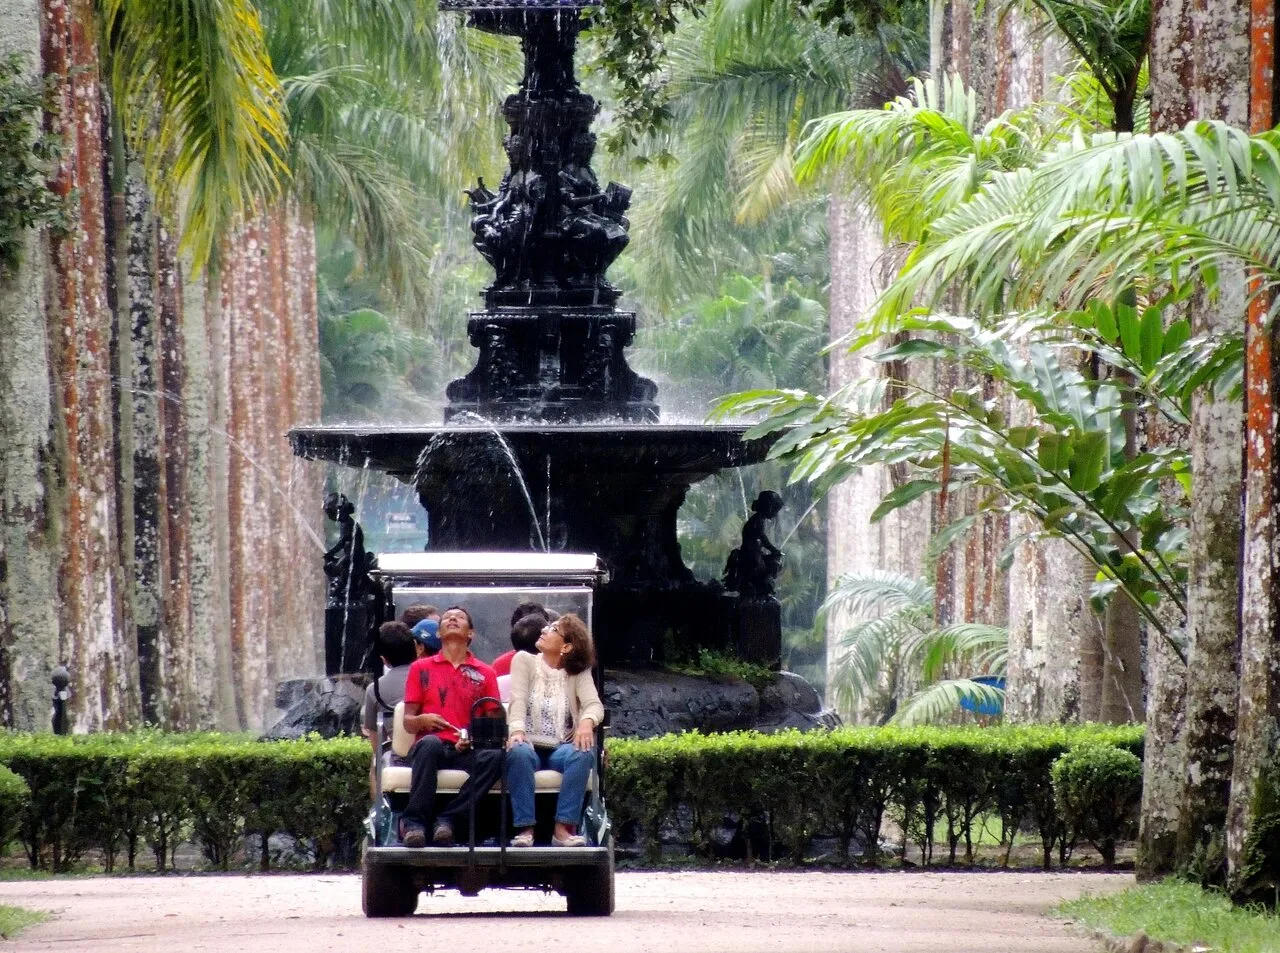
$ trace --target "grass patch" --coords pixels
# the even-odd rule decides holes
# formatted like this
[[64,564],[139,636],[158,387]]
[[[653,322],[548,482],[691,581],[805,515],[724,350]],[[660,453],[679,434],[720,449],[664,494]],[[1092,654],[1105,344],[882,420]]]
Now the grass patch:
[[1203,944],[1217,953],[1277,953],[1280,949],[1280,916],[1257,908],[1236,908],[1221,894],[1204,890],[1193,884],[1170,879],[1161,882],[1135,887],[1113,895],[1100,897],[1088,896],[1062,904],[1054,911],[1059,915],[1122,937],[1128,937],[1141,931],[1153,939],[1184,944]]
[[49,914],[42,911],[34,911],[12,906],[0,905],[0,939],[14,939],[23,929],[48,919]]

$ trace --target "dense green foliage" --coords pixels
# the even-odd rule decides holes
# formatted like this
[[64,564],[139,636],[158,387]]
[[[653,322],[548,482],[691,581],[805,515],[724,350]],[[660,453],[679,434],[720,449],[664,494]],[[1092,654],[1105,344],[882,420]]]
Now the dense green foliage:
[[[648,3],[631,0],[606,0],[594,20],[602,49],[599,62],[612,79],[617,92],[619,121],[612,145],[620,149],[664,127],[672,117],[664,73],[668,43],[683,21],[702,15],[717,4],[695,0],[654,0]],[[796,7],[811,11],[814,20],[833,34],[862,36],[892,33],[892,28],[906,23],[920,27],[928,6],[925,0],[880,0],[852,3],[842,0],[797,0]],[[768,0],[730,0],[723,5],[743,20],[758,17],[763,9],[779,5]]]
[[833,585],[823,605],[823,616],[842,608],[862,619],[839,635],[840,658],[829,678],[829,695],[840,710],[868,714],[874,721],[913,724],[957,718],[965,707],[983,717],[998,717],[1003,711],[1004,689],[974,680],[979,676],[1004,679],[1008,654],[1008,630],[1004,627],[962,622],[938,627],[936,622],[934,588],[925,582],[884,571],[840,576]]
[[1088,745],[1070,750],[1054,763],[1051,773],[1055,799],[1060,813],[1069,830],[1071,839],[1087,838],[1099,851],[1106,866],[1114,865],[1117,841],[1134,837],[1137,832],[1137,810],[1141,799],[1142,779],[1142,762],[1130,752],[1111,747]]
[[[855,333],[852,346],[863,349],[887,333],[900,336],[892,348],[867,355],[881,364],[942,361],[963,371],[956,386],[933,391],[911,374],[856,381],[830,398],[795,392],[747,395],[724,406],[730,412],[767,410],[773,426],[794,427],[774,452],[798,465],[792,475],[829,486],[865,465],[882,461],[907,465],[910,477],[886,499],[881,514],[926,494],[976,488],[985,510],[1026,513],[1039,525],[1035,535],[1064,538],[1096,565],[1098,604],[1119,590],[1132,600],[1152,629],[1176,641],[1177,618],[1185,613],[1189,456],[1175,444],[1138,447],[1128,413],[1136,412],[1168,429],[1186,426],[1191,396],[1199,390],[1224,399],[1239,398],[1240,334],[1192,336],[1176,306],[1200,287],[1216,295],[1223,266],[1243,266],[1269,287],[1275,280],[1275,145],[1270,134],[1251,138],[1219,124],[1201,123],[1174,136],[1091,135],[1086,117],[1060,104],[1039,104],[977,127],[971,94],[954,82],[941,91],[925,83],[888,109],[833,115],[816,124],[800,149],[802,173],[836,165],[869,177],[868,196],[891,236],[914,244],[898,275]],[[976,524],[969,518],[944,531],[952,539]]]
[[18,832],[20,820],[30,805],[30,788],[24,780],[3,764],[0,764],[0,854],[2,854],[11,840]]
[[1157,941],[1187,945],[1186,948],[1227,951],[1231,953],[1274,953],[1280,933],[1280,914],[1234,907],[1224,895],[1181,880],[1171,879],[1133,887],[1120,893],[1103,896],[1088,896],[1062,904],[1055,912],[1089,927],[1105,931],[1120,938],[1129,938],[1140,932]]
[[54,138],[39,131],[40,110],[50,105],[46,88],[39,80],[23,79],[25,71],[22,58],[15,54],[0,62],[0,281],[18,266],[25,230],[47,222],[60,223],[66,215],[63,204],[47,183],[57,151]]
[[[765,821],[770,836],[768,855],[802,860],[814,834],[835,836],[845,860],[856,841],[864,844],[868,861],[877,859],[884,820],[891,817],[930,863],[935,830],[945,829],[948,862],[971,860],[982,817],[997,816],[1008,833],[1027,823],[1040,835],[1046,866],[1056,845],[1064,860],[1071,844],[1050,783],[1051,764],[1079,744],[1141,750],[1142,728],[1029,726],[991,729],[842,729],[830,732],[666,736],[650,740],[612,740],[608,748],[608,794],[617,827],[638,824],[648,853],[657,855],[661,826],[688,808],[692,821],[688,836],[704,848],[726,812]],[[317,869],[329,864],[340,845],[354,843],[367,808],[369,748],[363,738],[264,743],[239,736],[138,734],[66,737],[11,733],[0,735],[0,762],[25,780],[33,795],[17,835],[34,869],[70,870],[93,855],[110,871],[123,864],[133,870],[140,849],[150,849],[157,870],[171,868],[176,848],[188,841],[198,844],[210,866],[223,869],[240,864],[246,842],[262,870],[274,863],[269,842],[273,834],[287,834],[303,845]],[[1105,779],[1094,790],[1115,800]]]

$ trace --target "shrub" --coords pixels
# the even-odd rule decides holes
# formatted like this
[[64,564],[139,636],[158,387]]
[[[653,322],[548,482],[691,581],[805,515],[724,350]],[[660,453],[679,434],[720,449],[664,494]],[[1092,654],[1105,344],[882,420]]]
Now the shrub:
[[1089,839],[1099,851],[1106,866],[1114,866],[1116,841],[1136,836],[1138,808],[1141,800],[1142,763],[1133,753],[1093,742],[1069,751],[1056,760],[1052,767],[1052,784],[1056,803],[1073,841],[1078,835]]
[[18,832],[30,804],[30,788],[24,780],[0,763],[0,855]]

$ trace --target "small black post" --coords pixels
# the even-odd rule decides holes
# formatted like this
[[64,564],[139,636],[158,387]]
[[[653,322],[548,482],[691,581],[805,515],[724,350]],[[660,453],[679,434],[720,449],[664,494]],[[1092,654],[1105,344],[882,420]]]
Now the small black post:
[[55,734],[62,735],[67,733],[65,705],[66,701],[71,695],[68,687],[70,679],[69,672],[65,665],[59,665],[54,669],[51,677],[54,688],[53,702],[52,729]]

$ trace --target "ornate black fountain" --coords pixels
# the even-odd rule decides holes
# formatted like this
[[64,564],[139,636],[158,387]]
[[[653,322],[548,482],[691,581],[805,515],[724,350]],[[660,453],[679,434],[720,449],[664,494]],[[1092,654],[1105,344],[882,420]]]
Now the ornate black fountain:
[[[440,0],[443,8],[467,12],[469,26],[521,38],[525,62],[523,81],[502,107],[511,132],[504,141],[510,165],[495,193],[481,181],[470,192],[475,246],[495,269],[496,279],[484,292],[484,309],[471,314],[467,330],[480,355],[473,371],[448,385],[444,427],[305,427],[290,432],[297,455],[384,471],[414,485],[428,514],[429,549],[596,551],[610,563],[611,581],[598,597],[596,613],[602,652],[610,662],[660,657],[667,636],[700,645],[731,644],[743,626],[737,601],[716,582],[698,582],[680,558],[676,517],[690,485],[720,470],[763,461],[769,441],[743,441],[744,426],[660,425],[655,385],[629,368],[623,351],[635,334],[635,314],[615,308],[619,295],[604,274],[627,243],[630,190],[613,182],[602,188],[589,165],[596,142],[589,126],[599,107],[574,78],[573,54],[590,0]],[[780,631],[762,640],[756,623],[748,653],[774,663],[780,654]]]

